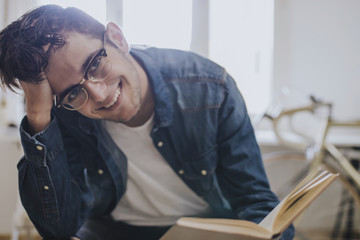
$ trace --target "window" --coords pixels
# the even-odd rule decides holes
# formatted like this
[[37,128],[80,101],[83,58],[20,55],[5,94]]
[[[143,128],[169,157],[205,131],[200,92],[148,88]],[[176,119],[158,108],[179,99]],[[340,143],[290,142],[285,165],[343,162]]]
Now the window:
[[123,0],[123,27],[124,33],[129,43],[134,44],[143,44],[166,48],[174,48],[188,50],[190,45],[191,37],[192,9],[192,0],[180,0],[176,1],[172,0]]
[[226,68],[229,73],[234,77],[237,82],[238,87],[242,93],[246,101],[248,109],[250,113],[259,113],[266,108],[271,99],[272,87],[272,70],[273,30],[274,2],[267,0],[210,0],[209,21],[210,19],[209,50],[209,57]]

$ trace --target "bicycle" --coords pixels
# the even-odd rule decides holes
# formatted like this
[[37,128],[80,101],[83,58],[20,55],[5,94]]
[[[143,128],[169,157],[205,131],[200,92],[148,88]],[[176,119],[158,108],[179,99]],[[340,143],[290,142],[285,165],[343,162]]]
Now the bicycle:
[[[286,146],[288,150],[275,151],[267,154],[263,154],[264,164],[267,171],[282,167],[282,170],[286,168],[290,171],[282,171],[283,179],[279,178],[280,175],[272,176],[268,177],[275,193],[282,198],[305,176],[310,172],[321,168],[340,173],[340,187],[342,199],[339,199],[341,204],[338,208],[332,232],[330,237],[333,239],[360,239],[360,172],[358,171],[360,163],[360,157],[358,156],[352,159],[350,153],[358,152],[360,144],[356,146],[351,145],[345,146],[337,145],[328,141],[329,131],[338,128],[355,128],[360,129],[360,121],[337,121],[332,118],[332,103],[321,101],[313,96],[310,97],[311,102],[307,105],[285,109],[278,104],[271,107],[262,115],[260,119],[268,119],[271,121],[272,129],[280,146]],[[297,124],[292,121],[297,114],[306,113],[311,116],[315,116],[318,121],[318,134],[310,133],[310,136],[306,134],[303,128],[299,129]],[[300,231],[306,227],[301,227],[302,222],[313,214],[307,216],[303,216],[299,221],[294,223],[296,227],[299,226],[298,238],[307,239],[305,235]],[[288,131],[283,131],[285,124]],[[287,120],[286,125],[284,121]]]

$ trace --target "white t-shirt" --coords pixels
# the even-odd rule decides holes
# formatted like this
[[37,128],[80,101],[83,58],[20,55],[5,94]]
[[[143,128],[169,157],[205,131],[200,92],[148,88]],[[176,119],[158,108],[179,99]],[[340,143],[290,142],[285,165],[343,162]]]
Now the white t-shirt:
[[151,226],[164,226],[174,224],[179,217],[184,216],[196,216],[206,214],[209,209],[209,205],[192,191],[178,176],[164,159],[154,146],[150,133],[153,126],[153,115],[144,125],[137,127],[129,127],[123,124],[109,121],[104,121],[104,125],[107,130],[119,148],[123,150],[128,159],[128,171],[127,190],[122,198],[112,213],[112,217],[116,220],[120,220],[132,225]]

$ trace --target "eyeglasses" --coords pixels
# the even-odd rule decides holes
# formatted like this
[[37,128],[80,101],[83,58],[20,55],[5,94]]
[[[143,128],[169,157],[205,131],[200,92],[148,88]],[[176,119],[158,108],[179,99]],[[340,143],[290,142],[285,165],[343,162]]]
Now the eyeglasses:
[[85,81],[98,82],[102,81],[111,73],[112,65],[110,61],[106,59],[107,55],[106,51],[104,47],[105,41],[105,33],[102,44],[102,48],[98,52],[91,60],[87,67],[83,78],[80,83],[64,91],[58,98],[57,103],[57,107],[64,107],[65,109],[73,111],[78,110],[83,107],[89,98],[87,90],[82,86]]

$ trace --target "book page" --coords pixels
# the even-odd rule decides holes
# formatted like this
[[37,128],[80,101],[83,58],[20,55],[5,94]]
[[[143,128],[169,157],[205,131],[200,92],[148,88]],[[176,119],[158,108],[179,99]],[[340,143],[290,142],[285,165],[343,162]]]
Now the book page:
[[179,219],[175,225],[160,239],[162,240],[220,240],[232,240],[245,239],[249,240],[268,239],[279,236],[306,207],[333,181],[339,175],[330,173],[326,171],[320,171],[310,175],[300,182],[290,194],[283,200],[258,224],[248,221],[233,219],[203,218],[184,217]]
[[283,206],[288,200],[288,199],[301,189],[317,175],[319,173],[314,173],[316,174],[310,174],[301,181],[287,196],[258,224],[270,231],[272,231],[275,220],[278,215],[279,211],[281,211],[283,207]]
[[292,192],[282,201],[279,204],[259,225],[277,234],[285,230],[300,213],[327,187],[337,176],[337,174],[333,174],[326,171],[319,171],[311,174],[298,184]]
[[[232,240],[231,235],[237,237],[233,239],[270,239],[272,235],[269,231],[261,227],[255,223],[248,221],[233,219],[202,218],[189,218],[183,217],[178,220],[175,227],[179,227],[186,228],[187,232],[191,231],[192,235],[191,239],[218,239],[216,238],[212,238],[217,235],[222,236],[219,239],[224,239],[225,235],[229,235],[228,238]],[[198,232],[202,237],[207,236],[207,238],[202,238],[194,237],[194,234],[196,234],[196,230],[200,230]],[[163,239],[174,239],[172,238],[167,238],[170,236],[166,233],[167,237]],[[175,234],[175,231],[180,231],[178,230],[173,230],[173,234]],[[242,237],[247,235],[247,238]],[[188,238],[181,238],[184,239],[190,239]]]

